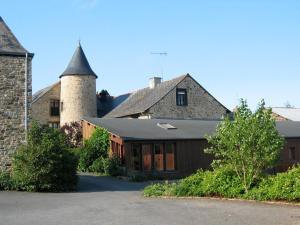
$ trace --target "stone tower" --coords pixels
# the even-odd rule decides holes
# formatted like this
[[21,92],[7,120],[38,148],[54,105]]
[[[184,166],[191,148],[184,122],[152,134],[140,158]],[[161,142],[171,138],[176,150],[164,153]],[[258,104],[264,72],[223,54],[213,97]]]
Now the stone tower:
[[80,44],[73,55],[73,56],[66,69],[60,77],[61,82],[60,113],[60,126],[62,126],[66,123],[69,123],[75,121],[79,122],[81,118],[85,116],[88,117],[97,117],[96,88],[96,83],[97,75],[93,71],[90,66]]
[[30,106],[32,95],[32,89],[31,80],[32,76],[31,63],[34,54],[28,52],[19,42],[0,16],[0,171],[5,170],[10,167],[11,161],[10,157],[20,145],[20,144],[25,142],[26,138],[27,129],[31,111]]

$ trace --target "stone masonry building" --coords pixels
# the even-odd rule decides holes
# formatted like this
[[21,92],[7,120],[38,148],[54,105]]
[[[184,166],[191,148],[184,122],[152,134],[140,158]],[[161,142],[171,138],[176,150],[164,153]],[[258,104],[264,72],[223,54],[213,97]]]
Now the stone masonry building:
[[[161,78],[155,77],[150,79],[148,87],[140,89],[131,93],[125,94],[115,97],[109,95],[97,94],[92,84],[87,85],[91,88],[85,88],[80,91],[73,87],[80,86],[79,82],[77,85],[61,86],[61,81],[43,89],[34,94],[32,107],[34,119],[44,124],[48,124],[51,127],[56,127],[65,124],[61,122],[61,106],[65,107],[64,101],[61,101],[62,92],[66,93],[70,96],[86,95],[90,95],[91,98],[73,97],[75,107],[83,106],[79,109],[70,111],[65,115],[71,121],[75,113],[78,121],[78,111],[82,117],[96,117],[88,114],[94,113],[95,109],[84,111],[84,98],[87,105],[97,107],[97,117],[114,118],[128,118],[151,119],[155,118],[180,119],[191,119],[220,120],[225,115],[231,112],[216,99],[196,81],[188,74],[186,74],[167,81],[161,82]],[[97,104],[93,103],[95,96],[97,100]],[[83,87],[85,83],[81,82]]]
[[25,142],[26,132],[28,121],[31,112],[30,107],[32,92],[32,87],[31,83],[32,75],[31,62],[34,54],[28,52],[19,42],[1,17],[0,18],[0,170],[4,170],[10,167],[11,163],[10,155],[13,154],[20,144]]

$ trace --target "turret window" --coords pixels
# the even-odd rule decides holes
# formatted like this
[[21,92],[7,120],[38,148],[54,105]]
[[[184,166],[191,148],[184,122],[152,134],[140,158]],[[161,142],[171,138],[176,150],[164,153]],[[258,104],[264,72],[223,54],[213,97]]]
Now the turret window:
[[59,107],[60,103],[59,100],[57,100],[51,99],[50,102],[50,116],[58,116],[60,115],[60,111]]

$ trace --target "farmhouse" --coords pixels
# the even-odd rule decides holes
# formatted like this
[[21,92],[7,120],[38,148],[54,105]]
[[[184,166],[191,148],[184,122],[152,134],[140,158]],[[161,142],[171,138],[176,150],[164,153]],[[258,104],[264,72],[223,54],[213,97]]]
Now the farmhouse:
[[66,69],[60,77],[60,81],[35,93],[33,97],[32,106],[32,117],[39,122],[56,128],[70,122],[79,121],[83,116],[90,117],[123,118],[136,118],[143,119],[160,118],[183,119],[199,119],[218,120],[230,112],[227,108],[223,105],[198,83],[191,75],[187,74],[165,81],[158,77],[153,77],[149,79],[149,86],[130,93],[123,94],[114,98],[104,91],[96,94],[96,82],[97,76],[91,68],[80,44],[76,49],[71,60]]
[[11,163],[10,157],[15,151],[20,144],[25,142],[26,136],[26,132],[31,112],[30,107],[32,92],[31,78],[32,76],[31,63],[33,56],[33,54],[27,51],[20,43],[0,16],[0,171],[9,168]]
[[[204,135],[210,135],[215,132],[218,121],[200,120],[153,119],[149,120],[110,118],[84,118],[82,121],[84,139],[89,138],[96,127],[101,127],[107,129],[110,134],[110,139],[111,153],[117,155],[126,169],[127,174],[137,173],[168,178],[174,178],[186,176],[201,168],[205,169],[209,168],[213,159],[211,155],[204,153],[204,149],[208,146]],[[277,128],[280,133],[285,139],[285,146],[281,153],[280,161],[278,167],[273,170],[278,171],[283,171],[295,164],[300,162],[300,122],[294,122],[287,121],[283,122],[277,122]]]

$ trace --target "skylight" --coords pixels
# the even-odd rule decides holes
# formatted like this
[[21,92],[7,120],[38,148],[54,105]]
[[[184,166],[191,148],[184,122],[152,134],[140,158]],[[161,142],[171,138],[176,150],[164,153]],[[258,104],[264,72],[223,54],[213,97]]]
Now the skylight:
[[172,125],[168,123],[157,123],[157,126],[167,130],[176,129],[178,129]]

